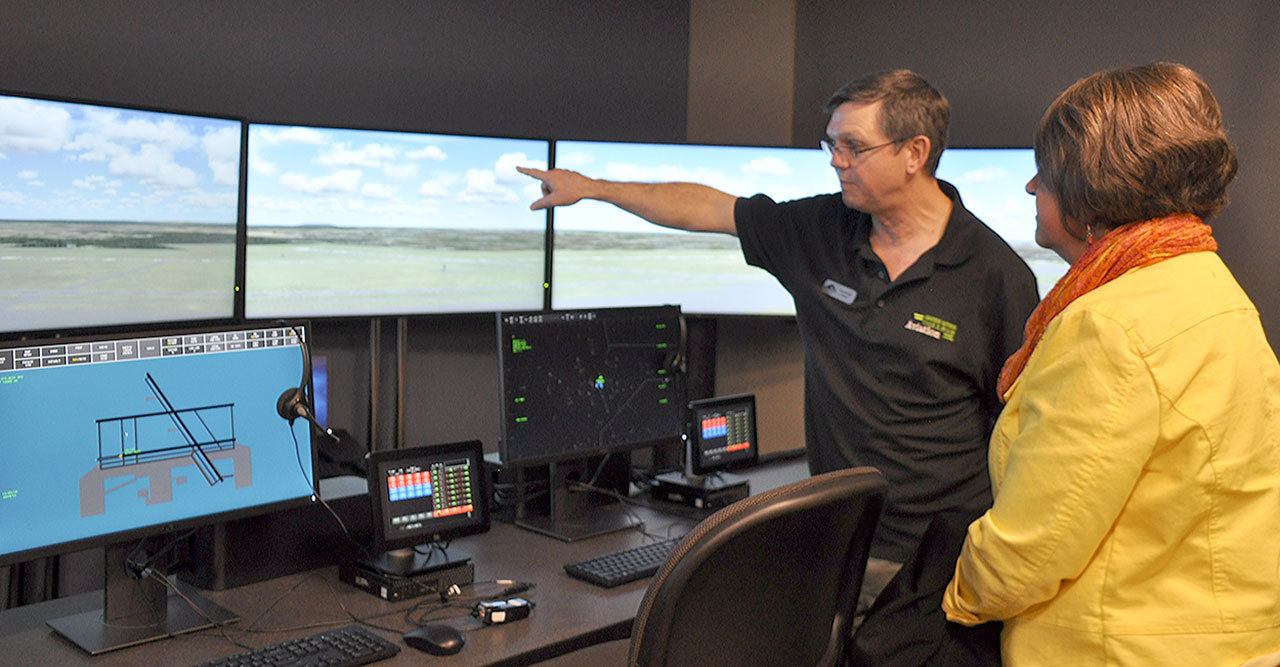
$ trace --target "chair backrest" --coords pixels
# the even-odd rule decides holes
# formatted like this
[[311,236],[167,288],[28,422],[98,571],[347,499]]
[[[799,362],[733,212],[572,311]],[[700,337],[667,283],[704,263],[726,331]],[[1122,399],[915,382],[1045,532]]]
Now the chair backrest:
[[722,509],[695,526],[652,580],[633,625],[629,655],[629,665],[715,665],[719,664],[788,665],[834,664],[840,660],[857,600],[873,534],[878,521],[887,483],[874,468],[857,468],[818,475],[749,498]]

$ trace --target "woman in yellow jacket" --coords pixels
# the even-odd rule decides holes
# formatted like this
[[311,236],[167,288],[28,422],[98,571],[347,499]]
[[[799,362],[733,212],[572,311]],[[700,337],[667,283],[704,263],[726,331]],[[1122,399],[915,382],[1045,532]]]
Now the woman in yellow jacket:
[[972,524],[942,605],[950,620],[969,625],[1003,619],[1002,659],[1012,665],[1233,665],[1280,648],[1280,366],[1264,335],[1256,309],[1219,258],[1207,220],[1226,204],[1226,187],[1236,172],[1236,155],[1222,128],[1220,109],[1210,89],[1194,72],[1178,64],[1155,64],[1094,74],[1070,86],[1044,113],[1034,142],[1038,172],[1026,189],[1036,197],[1036,240],[1073,264],[1028,321],[1024,345],[1005,365],[999,388],[1006,403],[991,439],[989,461],[995,496],[994,507]]

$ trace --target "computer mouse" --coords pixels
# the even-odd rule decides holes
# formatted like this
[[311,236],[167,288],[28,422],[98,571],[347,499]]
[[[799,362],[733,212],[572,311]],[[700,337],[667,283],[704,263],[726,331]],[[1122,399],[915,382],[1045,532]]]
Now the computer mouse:
[[461,631],[449,625],[441,623],[430,623],[405,633],[402,638],[406,645],[421,651],[438,656],[445,656],[457,654],[464,645],[466,640]]

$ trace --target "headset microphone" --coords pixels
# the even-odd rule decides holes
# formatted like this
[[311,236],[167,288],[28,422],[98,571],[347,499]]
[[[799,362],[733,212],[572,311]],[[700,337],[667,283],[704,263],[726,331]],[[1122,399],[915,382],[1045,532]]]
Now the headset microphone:
[[277,411],[280,417],[286,420],[292,426],[297,418],[301,418],[305,420],[317,431],[327,436],[335,442],[340,442],[340,439],[316,420],[309,406],[305,390],[311,375],[311,363],[309,349],[301,333],[296,330],[293,326],[283,323],[297,336],[303,359],[301,379],[298,387],[288,388],[277,399]]

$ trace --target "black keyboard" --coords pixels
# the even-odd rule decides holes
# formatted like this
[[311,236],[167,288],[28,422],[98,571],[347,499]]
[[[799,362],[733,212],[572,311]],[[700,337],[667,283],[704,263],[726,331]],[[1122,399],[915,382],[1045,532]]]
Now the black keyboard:
[[397,645],[357,625],[350,625],[328,631],[231,656],[207,663],[206,666],[225,667],[259,665],[284,666],[351,666],[364,665],[395,656],[401,651]]
[[677,537],[632,548],[565,565],[564,570],[571,576],[605,588],[609,588],[652,576],[669,557],[683,537]]

